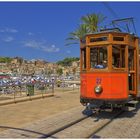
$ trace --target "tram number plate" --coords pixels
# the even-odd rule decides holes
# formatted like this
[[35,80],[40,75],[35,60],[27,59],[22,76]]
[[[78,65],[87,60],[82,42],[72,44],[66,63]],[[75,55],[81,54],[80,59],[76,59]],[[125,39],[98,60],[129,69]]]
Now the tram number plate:
[[102,80],[101,78],[96,78],[96,84],[101,84]]

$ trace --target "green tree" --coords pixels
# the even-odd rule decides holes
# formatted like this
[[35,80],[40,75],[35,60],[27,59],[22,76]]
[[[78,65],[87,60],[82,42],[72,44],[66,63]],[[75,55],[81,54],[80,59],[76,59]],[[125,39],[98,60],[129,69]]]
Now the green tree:
[[10,63],[12,60],[12,58],[8,57],[0,57],[0,62],[3,63]]
[[71,66],[72,62],[74,61],[78,61],[80,59],[77,57],[68,57],[64,59],[65,60],[59,61],[57,63],[58,65],[67,66]]
[[70,31],[69,36],[66,40],[67,41],[71,41],[69,42],[65,45],[78,44],[81,42],[82,42],[83,39],[86,34],[91,33],[97,32],[101,23],[107,18],[101,14],[97,14],[93,13],[92,14],[88,14],[82,17],[81,18],[82,24],[78,25],[80,26],[73,32],[71,32]]
[[85,24],[88,29],[91,33],[97,32],[100,27],[101,23],[103,23],[103,21],[107,18],[105,16],[100,13],[97,14],[93,13],[91,14],[87,14],[87,15],[82,17],[81,19],[83,23],[84,24]]
[[47,74],[49,77],[52,73],[53,75],[53,72],[50,68],[47,72]]
[[79,25],[79,26],[74,32],[70,32],[69,35],[69,37],[65,40],[69,41],[71,41],[65,45],[78,44],[79,44],[80,40],[81,42],[83,38],[87,33],[90,33],[90,31],[87,26],[86,24],[83,24]]
[[62,68],[58,68],[57,71],[57,73],[59,76],[63,74],[63,69]]

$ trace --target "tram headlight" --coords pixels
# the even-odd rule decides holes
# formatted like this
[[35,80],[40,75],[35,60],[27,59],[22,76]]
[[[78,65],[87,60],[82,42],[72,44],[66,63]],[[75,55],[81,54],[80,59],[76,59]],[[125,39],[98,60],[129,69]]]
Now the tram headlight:
[[94,90],[96,94],[98,94],[102,93],[103,89],[101,85],[96,85],[98,86],[95,86]]

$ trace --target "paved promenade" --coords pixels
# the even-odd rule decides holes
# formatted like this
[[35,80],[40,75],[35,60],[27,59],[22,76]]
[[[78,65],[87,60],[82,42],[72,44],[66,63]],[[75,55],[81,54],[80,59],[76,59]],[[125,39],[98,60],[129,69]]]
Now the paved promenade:
[[37,121],[47,117],[61,112],[75,107],[80,105],[79,100],[79,90],[73,90],[75,91],[61,92],[54,93],[54,96],[52,97],[41,98],[41,99],[23,102],[22,102],[0,106],[0,132],[7,129],[9,127],[20,128],[25,126],[31,123],[33,123]]
[[[74,107],[79,107],[83,109],[84,107],[80,105],[79,100],[79,90],[75,90],[73,91],[61,92],[57,92],[51,97],[43,98],[36,100],[22,102],[0,106],[0,134],[1,138],[6,138],[4,137],[10,138],[14,137],[25,138],[29,137],[29,133],[27,137],[27,135],[21,135],[23,132],[18,133],[18,131],[23,130],[28,130],[32,131],[33,135],[34,137],[36,135],[37,137],[46,133],[46,123],[48,123],[55,126],[55,123],[52,124],[52,120],[51,119],[51,124],[48,119],[54,117],[53,121],[61,116],[65,117],[67,115],[63,115],[69,113],[69,110],[72,110],[76,108]],[[96,138],[140,138],[140,105],[139,103],[136,109],[130,107],[130,110],[126,112],[118,118],[112,121],[106,128],[99,132],[93,137]],[[42,130],[44,126],[44,131],[45,133],[38,131],[33,131],[34,130]],[[35,132],[41,132],[39,133],[34,134],[36,133]],[[71,117],[67,117],[70,119],[71,119]],[[62,114],[60,113],[63,112]],[[99,120],[100,121],[103,119]]]
[[97,135],[93,138],[116,138],[114,139],[119,138],[140,138],[140,103],[139,103],[136,109],[132,108],[129,108],[129,111],[128,111],[124,113],[118,118],[114,120],[102,130],[96,134]]

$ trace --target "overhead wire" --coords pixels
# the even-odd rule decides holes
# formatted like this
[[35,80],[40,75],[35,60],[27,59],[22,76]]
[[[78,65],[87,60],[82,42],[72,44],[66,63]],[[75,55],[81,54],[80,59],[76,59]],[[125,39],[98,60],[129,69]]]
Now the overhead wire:
[[[112,15],[113,17],[119,19],[119,18],[118,14],[114,11],[108,3],[109,2],[102,2],[103,4],[108,10]],[[130,30],[127,23],[126,26],[125,24],[126,28],[122,27],[122,26],[115,23],[114,25],[112,22],[112,24],[115,28],[115,25],[119,26],[121,28],[126,31],[130,32]],[[131,21],[134,29],[135,34],[136,34],[136,30],[133,18]]]
[[109,11],[113,16],[115,18],[119,18],[119,17],[115,11],[111,8],[107,2],[102,2],[103,4]]
[[[109,2],[102,2],[104,6],[105,6],[115,19],[117,18],[118,20],[119,17],[117,13],[112,9],[108,3]],[[115,27],[115,23],[114,25],[112,21],[111,25]],[[116,25],[124,29],[125,31],[126,29],[120,26],[120,25]]]

